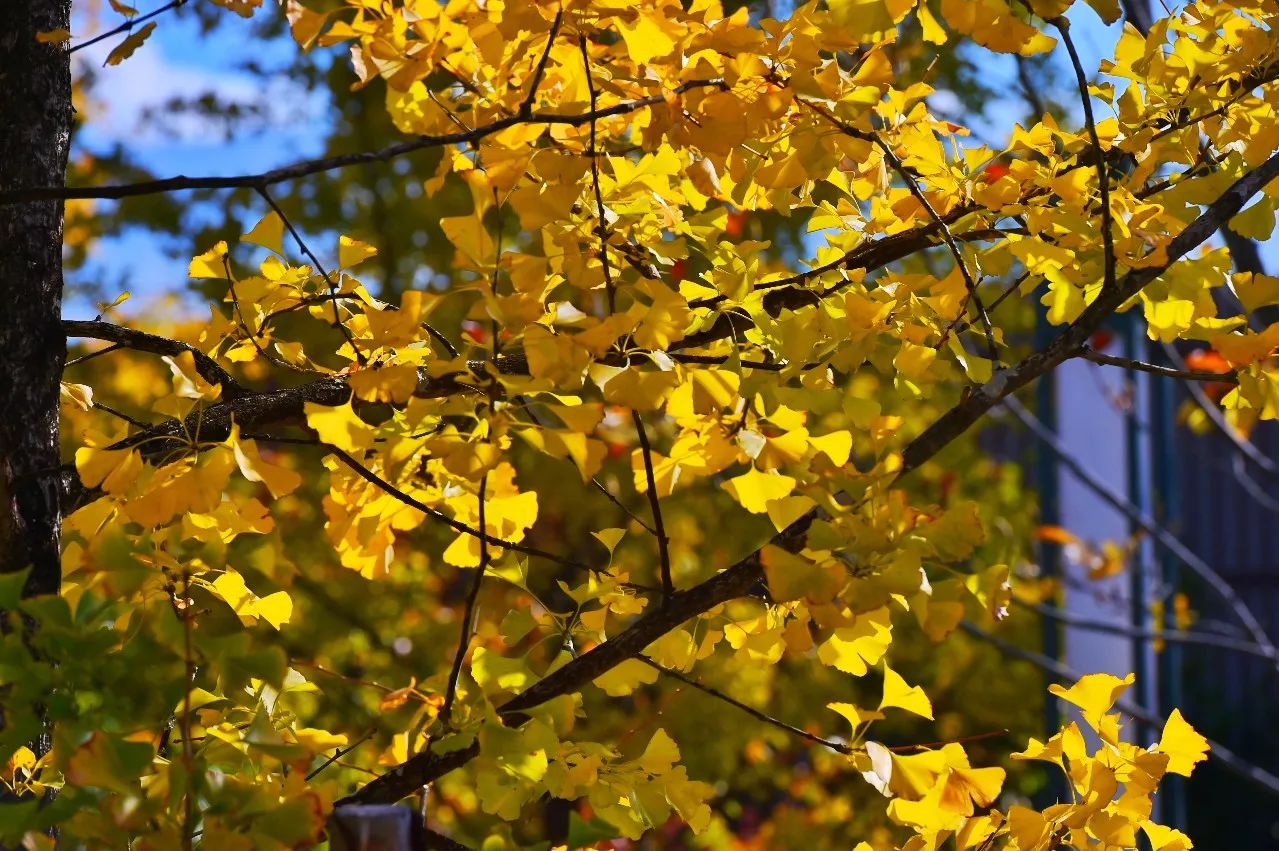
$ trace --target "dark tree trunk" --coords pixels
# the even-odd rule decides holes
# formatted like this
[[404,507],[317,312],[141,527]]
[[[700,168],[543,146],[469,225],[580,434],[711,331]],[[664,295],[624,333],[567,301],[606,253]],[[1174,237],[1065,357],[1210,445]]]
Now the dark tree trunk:
[[[56,200],[0,206],[0,571],[9,572],[32,568],[25,590],[27,596],[57,593],[60,579],[59,546],[61,518],[58,499],[58,438],[59,382],[65,356],[65,338],[61,329],[63,203]],[[69,27],[70,0],[3,0],[0,29],[0,187],[6,190],[63,185],[72,115],[69,57],[65,45],[39,43],[37,33]]]

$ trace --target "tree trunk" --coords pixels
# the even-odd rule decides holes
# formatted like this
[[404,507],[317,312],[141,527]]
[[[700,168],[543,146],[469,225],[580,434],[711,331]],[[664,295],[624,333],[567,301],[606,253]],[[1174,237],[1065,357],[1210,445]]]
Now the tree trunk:
[[[58,499],[58,439],[59,383],[65,357],[65,338],[61,329],[63,203],[56,200],[0,206],[0,571],[11,572],[32,568],[25,587],[25,596],[58,593],[60,580],[59,547],[61,517]],[[62,186],[66,169],[72,113],[69,57],[66,44],[40,44],[37,33],[69,27],[70,0],[4,0],[0,40],[0,189]]]

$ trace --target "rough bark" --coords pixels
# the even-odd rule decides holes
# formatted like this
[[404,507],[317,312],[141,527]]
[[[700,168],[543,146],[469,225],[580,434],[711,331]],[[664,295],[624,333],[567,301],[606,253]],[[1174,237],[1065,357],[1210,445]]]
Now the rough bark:
[[[0,206],[0,571],[9,572],[32,568],[25,591],[28,596],[57,593],[60,579],[59,542],[61,518],[58,495],[59,467],[58,426],[59,382],[65,357],[65,339],[61,326],[63,204],[57,200]],[[39,43],[37,33],[69,27],[70,0],[6,0],[0,32],[0,191],[63,185],[72,115],[69,55],[65,45]]]

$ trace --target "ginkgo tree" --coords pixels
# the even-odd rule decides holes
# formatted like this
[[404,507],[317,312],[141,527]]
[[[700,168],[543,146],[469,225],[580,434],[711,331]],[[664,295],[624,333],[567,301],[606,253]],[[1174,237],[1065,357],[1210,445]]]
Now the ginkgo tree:
[[[947,484],[975,455],[970,430],[1005,401],[1071,358],[1098,358],[1089,340],[1113,313],[1140,311],[1152,340],[1206,340],[1225,370],[1164,372],[1231,385],[1219,403],[1236,429],[1279,417],[1278,325],[1253,329],[1248,314],[1279,302],[1279,279],[1230,273],[1217,230],[1268,237],[1279,201],[1277,12],[1264,2],[1191,2],[1142,33],[1126,26],[1099,69],[1083,67],[1065,14],[1118,18],[1115,0],[824,0],[773,21],[708,0],[295,3],[279,13],[239,0],[218,3],[238,15],[284,14],[301,48],[348,48],[352,86],[381,86],[399,138],[383,147],[246,174],[65,187],[70,100],[68,4],[22,0],[4,69],[0,207],[6,241],[0,338],[4,514],[0,526],[6,804],[0,802],[0,842],[114,848],[309,848],[323,842],[335,806],[420,800],[428,846],[501,848],[696,834],[706,847],[733,847],[740,762],[704,747],[759,729],[802,770],[765,843],[921,849],[1190,848],[1188,837],[1154,819],[1153,796],[1167,774],[1189,775],[1209,743],[1175,710],[1148,743],[1122,733],[1126,679],[1095,673],[1050,691],[1079,711],[1062,729],[991,756],[989,739],[943,733],[903,742],[937,713],[909,660],[945,651],[966,623],[997,629],[1017,588],[995,528],[1000,496]],[[193,189],[251,191],[261,206],[239,240],[196,246],[189,276],[217,298],[199,323],[154,316],[119,322],[119,304],[91,320],[59,319],[61,201],[123,198]],[[470,210],[438,221],[454,255],[432,284],[382,301],[363,273],[379,248],[342,234],[330,247],[295,227],[276,190],[324,172],[403,158],[437,151],[432,170],[407,177],[427,196],[462,192]],[[970,42],[989,52],[1065,53],[1078,86],[1079,123],[1044,116],[993,148],[930,112],[928,82],[897,76],[894,49],[908,39],[941,53]],[[742,230],[751,214],[802,220],[812,257],[796,256]],[[1007,765],[1046,763],[1063,795],[1040,808],[1007,784]],[[113,63],[142,48],[160,19],[121,26]],[[714,714],[691,718],[667,707],[686,690],[712,701]],[[1052,327],[1042,348],[1025,344],[1026,319],[1042,309]],[[782,669],[805,700],[776,715]],[[1230,286],[1245,313],[1220,308],[1213,289]],[[66,339],[96,342],[63,365]]]

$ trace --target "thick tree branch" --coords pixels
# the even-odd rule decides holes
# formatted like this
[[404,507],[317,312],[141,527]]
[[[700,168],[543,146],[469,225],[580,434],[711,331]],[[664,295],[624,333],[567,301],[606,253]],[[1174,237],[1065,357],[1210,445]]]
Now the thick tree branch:
[[[499,713],[508,725],[519,725],[525,720],[524,712],[561,695],[574,693],[625,660],[636,657],[651,643],[688,620],[706,613],[720,604],[745,595],[765,579],[758,549],[726,570],[690,589],[676,592],[665,605],[641,617],[620,633],[566,664],[500,707]],[[428,751],[418,754],[365,786],[340,803],[387,803],[396,801],[464,764],[479,754],[476,744],[464,750],[441,755]],[[815,516],[810,512],[778,535],[773,542],[794,548],[799,547]]]
[[250,395],[251,391],[239,384],[228,372],[209,356],[190,344],[98,320],[87,321],[71,320],[62,320],[62,327],[67,337],[77,337],[107,341],[136,351],[175,357],[187,351],[193,356],[196,371],[205,381],[222,387],[223,400],[234,400]]

